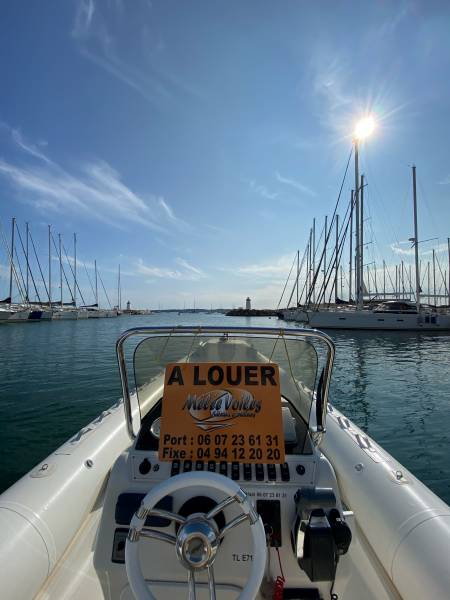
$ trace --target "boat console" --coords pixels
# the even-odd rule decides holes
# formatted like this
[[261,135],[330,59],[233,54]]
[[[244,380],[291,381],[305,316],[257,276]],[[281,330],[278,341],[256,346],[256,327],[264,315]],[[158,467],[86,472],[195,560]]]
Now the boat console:
[[[316,333],[306,342],[284,333],[283,339],[270,338],[264,330],[247,338],[243,329],[229,331],[186,330],[169,334],[163,331],[139,343],[134,352],[134,371],[141,412],[147,409],[142,421],[130,401],[125,360],[118,344],[129,430],[134,439],[130,448],[117,459],[109,478],[94,558],[95,568],[101,580],[105,597],[116,598],[243,598],[329,598],[336,578],[345,579],[350,571],[345,558],[351,541],[351,514],[344,512],[333,467],[316,446],[323,429],[329,380],[334,350],[327,337]],[[171,376],[194,372],[195,366],[273,363],[280,370],[277,379],[278,400],[270,399],[279,421],[274,418],[272,434],[254,427],[265,406],[264,392],[257,389],[252,394],[253,403],[240,387],[239,394],[230,387],[219,384],[221,395],[214,394],[208,387],[207,396],[194,396],[191,388],[183,401],[195,428],[174,435],[168,424],[176,411],[168,385]],[[301,361],[302,383],[294,377],[297,344],[305,344],[306,360]],[[312,343],[317,341],[324,346],[322,375],[318,373],[319,359]],[[236,421],[249,418],[251,429],[239,429]],[[279,425],[283,440],[276,439]],[[180,372],[173,370],[180,364],[185,366]],[[229,417],[233,405],[238,412]],[[197,384],[203,381],[197,371]],[[178,345],[173,344],[178,332]]]

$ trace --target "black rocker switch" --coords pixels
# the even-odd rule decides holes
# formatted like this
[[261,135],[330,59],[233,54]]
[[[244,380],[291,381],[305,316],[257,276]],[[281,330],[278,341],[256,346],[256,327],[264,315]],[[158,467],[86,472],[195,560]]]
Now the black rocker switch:
[[192,461],[190,460],[185,460],[183,466],[183,470],[184,472],[188,472],[192,471]]
[[276,479],[276,468],[275,464],[268,464],[267,467],[268,477],[269,481],[275,481]]
[[180,472],[180,462],[179,460],[175,460],[172,462],[171,469],[171,476],[174,476],[179,474]]
[[198,471],[203,471],[204,469],[204,465],[203,461],[196,461],[195,466],[195,470]]
[[240,467],[238,462],[234,462],[232,463],[231,474],[231,478],[234,480],[238,480],[240,476]]
[[256,480],[259,481],[263,481],[264,479],[264,466],[261,464],[256,464],[255,466]]
[[224,476],[227,476],[228,474],[228,465],[226,461],[221,461],[219,467],[219,473]]
[[246,463],[243,465],[244,479],[246,481],[251,481],[252,477],[252,471],[251,464]]
[[215,472],[216,470],[216,465],[215,461],[208,461],[208,471],[211,472]]
[[281,477],[282,481],[286,482],[290,481],[290,474],[289,467],[288,463],[284,463],[280,465],[280,467]]

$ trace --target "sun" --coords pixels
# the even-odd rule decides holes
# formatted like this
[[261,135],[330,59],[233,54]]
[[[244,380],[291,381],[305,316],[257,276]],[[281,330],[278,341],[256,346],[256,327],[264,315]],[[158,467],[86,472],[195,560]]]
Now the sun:
[[354,132],[354,136],[358,141],[366,138],[370,136],[373,132],[376,126],[375,120],[373,116],[369,115],[359,120],[356,124]]

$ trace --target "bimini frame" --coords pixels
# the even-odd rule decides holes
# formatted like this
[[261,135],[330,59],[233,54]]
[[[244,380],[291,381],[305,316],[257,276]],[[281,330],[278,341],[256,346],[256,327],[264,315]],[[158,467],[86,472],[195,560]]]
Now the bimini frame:
[[126,340],[134,336],[147,336],[151,337],[186,334],[197,336],[224,335],[233,335],[242,336],[248,334],[261,337],[278,337],[292,340],[309,338],[324,343],[328,350],[323,373],[322,394],[321,400],[322,408],[316,419],[317,423],[313,433],[318,435],[319,440],[326,429],[326,416],[331,376],[335,353],[335,345],[329,336],[319,331],[311,329],[294,329],[251,327],[221,327],[199,326],[174,326],[170,327],[145,327],[133,328],[126,331],[119,337],[116,343],[116,351],[121,379],[127,428],[130,438],[134,439],[136,435],[133,429],[133,423],[129,383],[124,353],[124,344]]

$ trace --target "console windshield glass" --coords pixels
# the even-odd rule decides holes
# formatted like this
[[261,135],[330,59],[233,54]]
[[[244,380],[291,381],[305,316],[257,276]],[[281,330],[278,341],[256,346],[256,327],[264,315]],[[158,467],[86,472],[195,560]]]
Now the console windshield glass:
[[166,364],[176,362],[209,363],[277,363],[280,369],[281,393],[293,406],[307,424],[318,378],[319,356],[314,344],[305,339],[293,339],[282,336],[266,337],[240,334],[190,335],[173,333],[144,339],[135,349],[134,358],[135,381],[139,403],[142,404],[159,384],[162,392],[162,382]]

